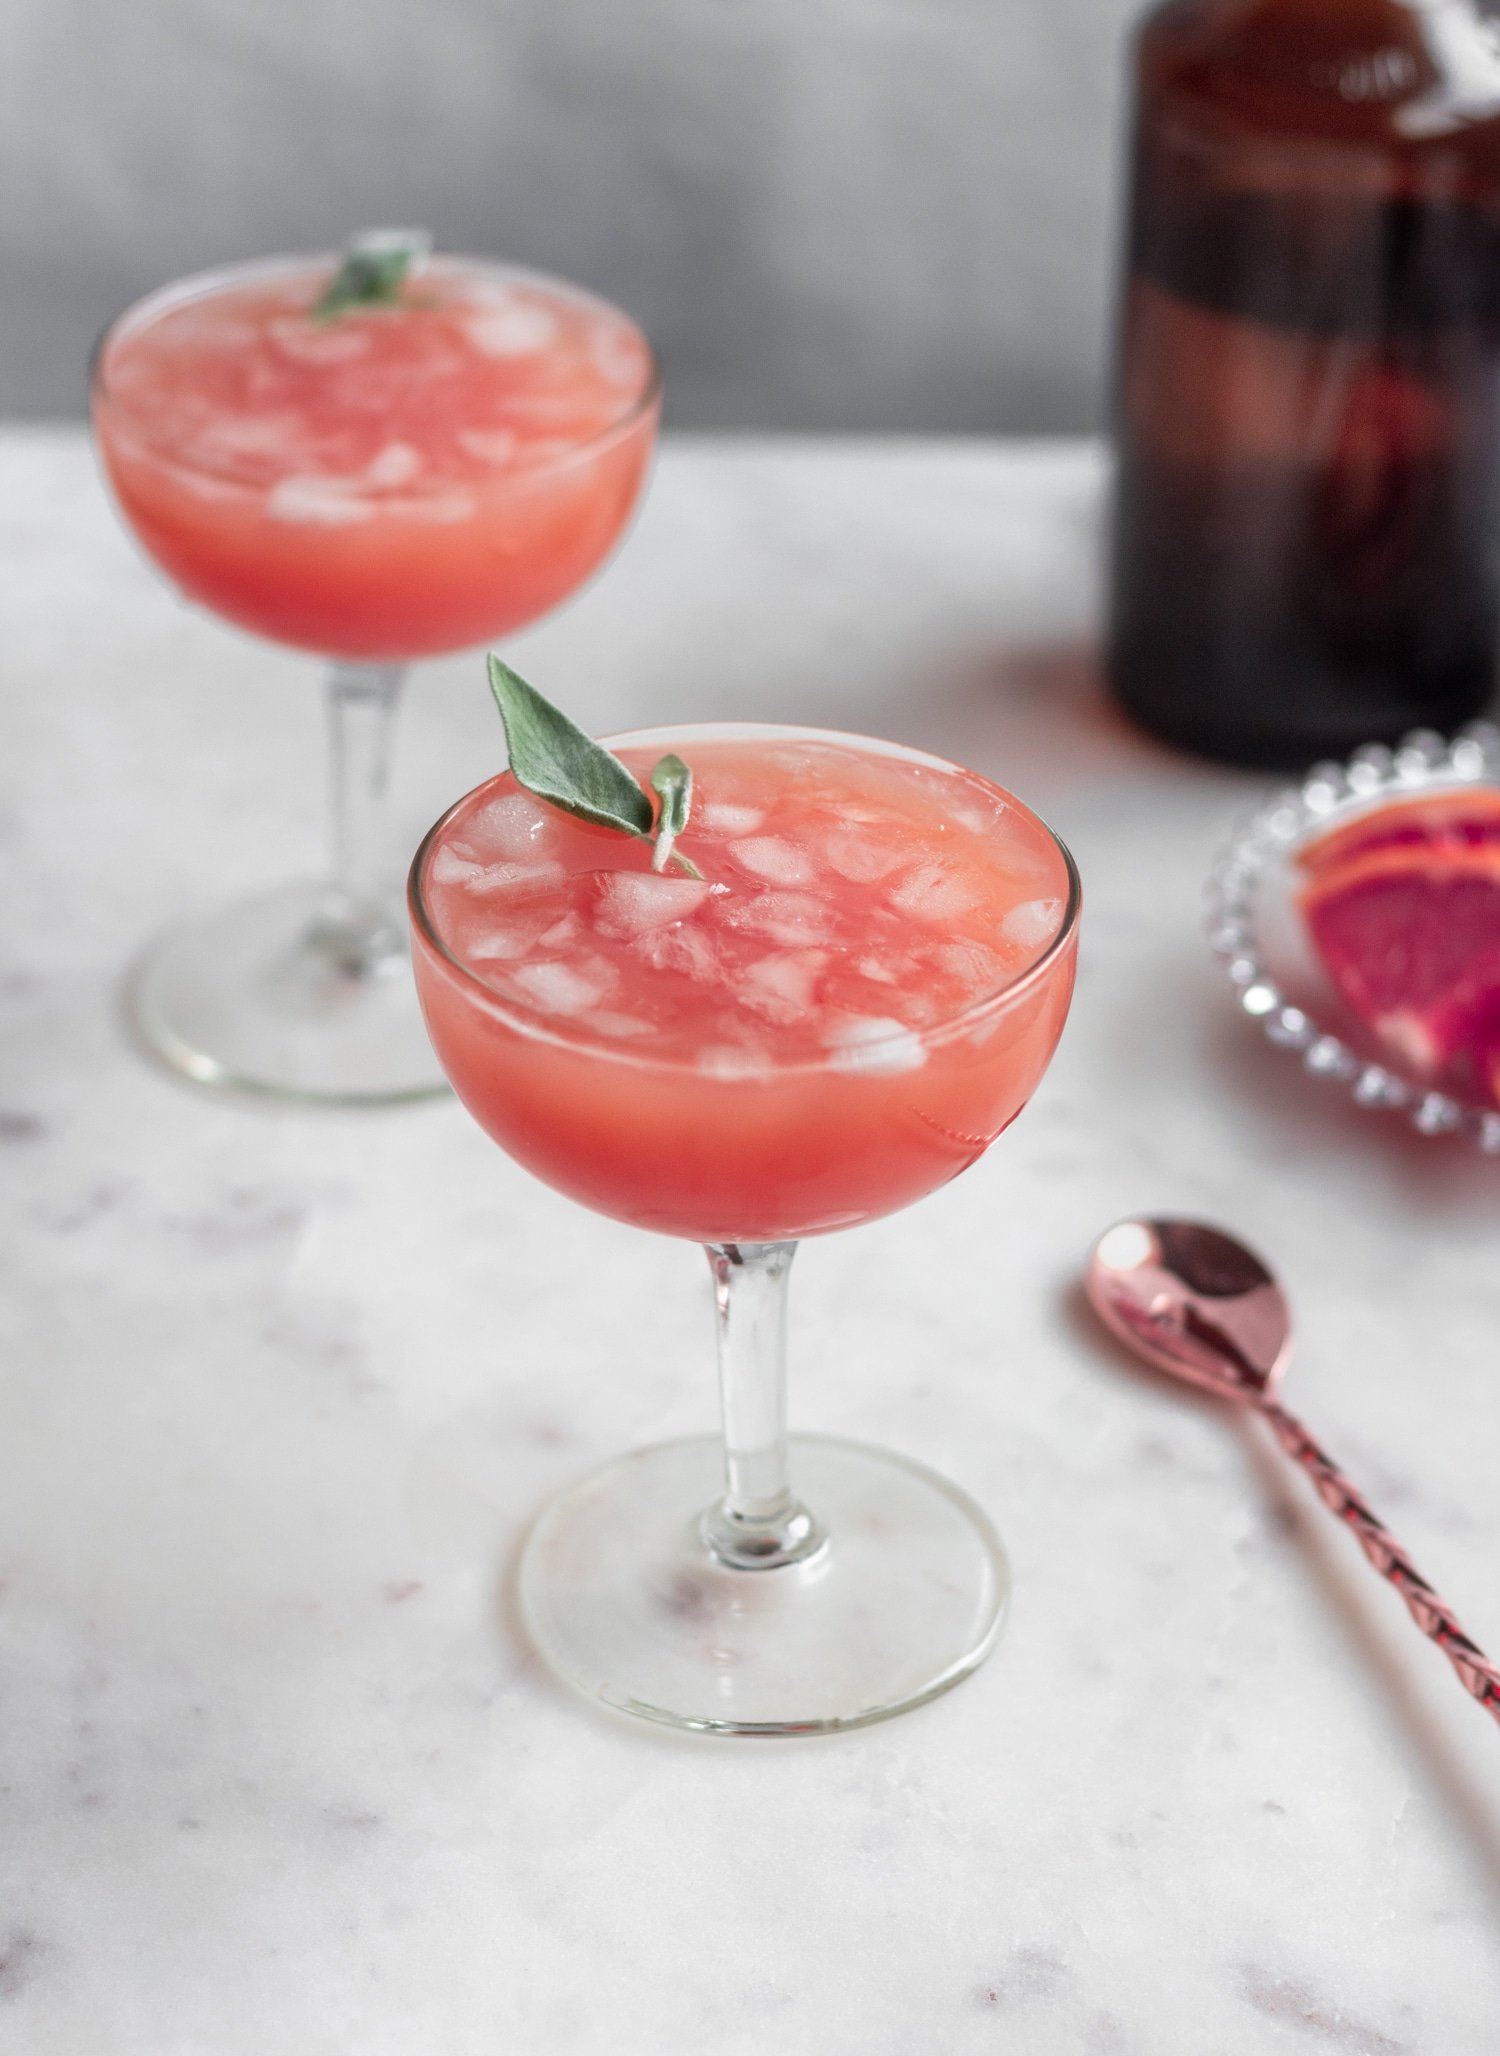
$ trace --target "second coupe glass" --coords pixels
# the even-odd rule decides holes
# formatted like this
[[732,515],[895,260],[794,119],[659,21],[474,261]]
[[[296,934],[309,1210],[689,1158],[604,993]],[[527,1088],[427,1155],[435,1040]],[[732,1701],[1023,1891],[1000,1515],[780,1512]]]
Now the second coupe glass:
[[415,1097],[442,1088],[417,1009],[384,808],[393,713],[407,663],[503,636],[539,618],[583,583],[616,544],[643,487],[658,418],[658,377],[647,342],[623,313],[557,279],[468,258],[436,257],[414,267],[388,303],[327,308],[336,257],[294,257],[236,266],[173,284],[129,309],[106,334],[96,358],[91,399],[97,444],[119,507],[138,540],[184,595],[248,631],[329,659],[333,849],[327,878],[276,888],[166,934],[138,961],[128,996],[135,1027],[152,1049],[195,1081],[308,1100],[367,1102]]

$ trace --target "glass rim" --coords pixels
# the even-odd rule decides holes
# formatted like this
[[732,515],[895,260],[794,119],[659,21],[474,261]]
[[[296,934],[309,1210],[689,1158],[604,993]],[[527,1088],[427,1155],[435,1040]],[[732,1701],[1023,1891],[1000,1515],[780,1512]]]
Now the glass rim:
[[[148,419],[130,408],[110,386],[104,363],[111,342],[138,316],[143,323],[169,309],[209,295],[229,285],[288,273],[338,266],[339,252],[280,253],[230,263],[183,275],[132,300],[109,320],[96,337],[89,354],[87,385],[95,423],[104,408],[128,422],[164,461],[183,472],[260,491],[266,481],[250,477],[234,464],[212,465],[190,462],[160,450]],[[552,289],[628,321],[646,350],[647,376],[641,391],[608,426],[544,461],[518,468],[501,466],[477,482],[481,491],[549,478],[582,461],[592,459],[651,417],[660,404],[663,388],[662,367],[649,337],[634,316],[587,287],[539,269],[459,252],[435,251],[424,264],[461,266]],[[392,499],[420,499],[423,493],[407,491],[387,495]]]
[[[918,1041],[924,1050],[958,1039],[991,1014],[1003,1012],[1030,988],[1041,983],[1075,938],[1082,906],[1082,880],[1069,848],[1047,821],[1023,800],[982,773],[917,748],[860,733],[771,722],[724,721],[663,725],[614,733],[598,738],[607,748],[650,747],[746,737],[765,737],[859,747],[976,780],[1023,810],[1039,826],[1062,859],[1068,892],[1057,930],[1038,957],[1000,985],[940,1021],[900,1032]],[[415,927],[446,968],[484,1007],[525,1039],[616,1062],[631,1068],[679,1072],[696,1068],[694,1053],[670,1056],[646,1051],[603,1035],[567,1034],[504,998],[455,955],[438,931],[426,899],[423,874],[429,853],[452,819],[478,795],[510,774],[502,769],[455,800],[424,834],[408,871],[408,906]],[[847,1049],[831,1049],[824,1054],[773,1063],[765,1082],[829,1070],[859,1075]],[[762,1073],[748,1069],[745,1075],[706,1080],[737,1085],[761,1082]],[[876,1052],[896,1034],[859,1045],[859,1052]]]

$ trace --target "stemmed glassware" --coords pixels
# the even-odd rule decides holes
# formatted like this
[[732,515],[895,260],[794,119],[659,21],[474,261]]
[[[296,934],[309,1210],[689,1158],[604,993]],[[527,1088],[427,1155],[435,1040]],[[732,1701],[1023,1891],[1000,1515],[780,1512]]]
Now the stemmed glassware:
[[787,1437],[785,1389],[786,1286],[798,1239],[871,1220],[924,1195],[971,1163],[1024,1106],[1051,1058],[1071,999],[1080,896],[1069,854],[1021,802],[971,772],[886,742],[794,729],[712,725],[620,737],[609,746],[639,779],[668,750],[694,772],[693,813],[676,846],[692,867],[655,873],[641,844],[548,807],[505,773],[461,800],[430,830],[413,864],[409,889],[418,990],[437,1052],[459,1096],[492,1138],[543,1179],[597,1211],[706,1245],[717,1302],[723,1439],[694,1438],[628,1454],[564,1493],[537,1520],[521,1565],[521,1597],[531,1633],[554,1668],[587,1695],[680,1729],[795,1735],[858,1726],[916,1705],[966,1676],[994,1645],[1007,1595],[1006,1559],[988,1517],[955,1486],[906,1457],[827,1437]]
[[[98,449],[120,510],[140,543],[184,595],[250,632],[329,659],[333,850],[327,878],[278,888],[175,929],[146,950],[133,971],[127,999],[136,1030],[153,1050],[196,1081],[309,1100],[364,1102],[416,1097],[442,1087],[414,1000],[399,883],[384,824],[392,719],[407,663],[500,637],[541,617],[587,579],[618,540],[641,491],[658,424],[658,377],[647,342],[623,313],[559,280],[477,259],[429,256],[414,237],[394,290],[330,305],[338,257],[279,257],[186,278],[133,305],[106,333],[95,358],[91,401]],[[392,239],[361,244],[379,261]]]

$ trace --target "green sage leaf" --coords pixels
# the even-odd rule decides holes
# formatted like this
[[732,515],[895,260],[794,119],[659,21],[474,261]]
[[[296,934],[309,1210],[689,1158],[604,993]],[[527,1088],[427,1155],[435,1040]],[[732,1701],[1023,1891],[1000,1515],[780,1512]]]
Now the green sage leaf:
[[660,801],[656,824],[652,863],[653,871],[662,872],[672,857],[695,878],[701,875],[690,861],[674,850],[675,839],[685,829],[690,811],[693,783],[691,770],[679,756],[670,753],[661,758],[651,772],[650,782]]
[[398,304],[401,288],[411,270],[429,256],[433,247],[432,236],[419,228],[362,231],[345,245],[341,265],[312,310],[313,319],[326,323],[351,309]]
[[650,837],[655,813],[648,795],[624,764],[578,727],[493,653],[488,658],[489,680],[506,733],[511,770],[519,783],[538,797],[576,817],[644,839]]

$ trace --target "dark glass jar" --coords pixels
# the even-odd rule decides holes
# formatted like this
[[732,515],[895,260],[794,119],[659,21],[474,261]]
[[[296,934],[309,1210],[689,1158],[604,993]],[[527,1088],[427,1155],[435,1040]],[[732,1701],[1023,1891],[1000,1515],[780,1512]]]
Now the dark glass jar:
[[1115,697],[1142,726],[1183,747],[1235,763],[1295,766],[1421,725],[1447,730],[1480,711],[1492,692],[1499,616],[1500,423],[1496,410],[1500,307],[1500,14],[1476,0],[1170,0],[1147,16],[1137,43],[1136,136],[1117,401],[1118,456],[1108,665]]

